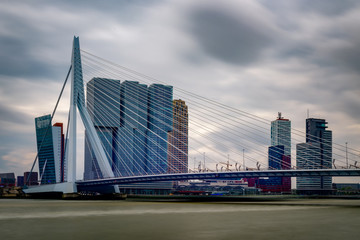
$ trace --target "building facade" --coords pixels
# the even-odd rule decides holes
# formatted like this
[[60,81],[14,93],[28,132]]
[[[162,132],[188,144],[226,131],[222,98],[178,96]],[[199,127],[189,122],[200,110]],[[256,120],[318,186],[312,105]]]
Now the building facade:
[[[105,154],[110,164],[115,175],[118,176],[119,172],[116,165],[118,157],[117,146],[118,130],[120,126],[120,81],[106,78],[93,78],[87,83],[86,100],[87,104],[86,107],[105,152]],[[85,154],[84,179],[86,180],[102,178],[102,174],[86,132],[85,130]]]
[[285,119],[282,117],[280,111],[278,114],[278,118],[274,121],[271,122],[271,146],[275,146],[280,145],[284,146],[284,155],[289,156],[291,156],[291,122],[289,119]]
[[146,140],[148,116],[147,107],[147,86],[134,81],[124,81],[120,87],[120,115],[121,127],[119,130],[119,155],[118,167],[122,176],[143,175],[147,173],[147,149]]
[[167,162],[167,154],[168,132],[172,131],[172,102],[173,90],[172,86],[168,86],[159,84],[151,84],[148,89],[148,119],[147,142],[147,150],[148,172],[150,174],[157,174],[166,173],[168,169]]
[[188,108],[184,101],[180,99],[181,100],[173,100],[173,126],[172,130],[168,134],[168,173],[188,173]]
[[[117,80],[101,78],[94,78],[87,83],[87,109],[92,120],[106,154],[110,162],[115,175],[118,176],[127,176],[164,173],[167,171],[167,137],[168,133],[172,128],[172,87],[159,84],[154,84],[149,87],[136,81],[125,81],[121,83]],[[85,131],[85,168],[84,179],[92,179],[103,178]]]
[[63,151],[64,147],[62,127],[58,125],[51,126],[51,115],[46,115],[36,118],[35,117],[36,134],[37,144],[39,169],[41,184],[51,184],[58,183],[62,181],[62,176],[61,172],[65,172],[62,168],[62,163]]
[[[306,143],[297,144],[297,167],[303,169],[332,169],[332,133],[330,130],[326,130],[327,128],[327,122],[323,119],[308,118],[310,119],[306,119]],[[297,189],[301,191],[326,191],[332,189],[332,177],[307,177],[309,178],[302,177],[297,178]]]

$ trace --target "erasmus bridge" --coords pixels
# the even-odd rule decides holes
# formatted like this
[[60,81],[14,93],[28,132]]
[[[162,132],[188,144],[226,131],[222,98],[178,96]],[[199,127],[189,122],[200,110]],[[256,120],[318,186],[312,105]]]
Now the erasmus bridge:
[[[54,115],[68,78],[71,78],[70,105],[66,135],[65,152],[65,181],[52,184],[44,184],[23,189],[27,193],[58,192],[69,194],[91,189],[109,189],[114,192],[118,192],[118,185],[145,182],[214,179],[231,179],[267,177],[312,177],[316,178],[331,177],[347,177],[360,176],[360,170],[357,166],[358,151],[332,142],[323,142],[310,146],[307,155],[293,154],[289,156],[290,161],[285,165],[277,158],[272,159],[273,165],[268,164],[268,148],[270,136],[270,121],[260,117],[176,87],[172,87],[157,80],[99,57],[80,49],[79,38],[74,36],[70,68],[51,119]],[[77,138],[79,133],[77,126],[77,115],[85,129],[85,147],[92,162],[93,179],[76,180],[78,153]],[[186,116],[187,123],[179,123],[180,128],[175,129],[174,117],[177,113],[172,110],[172,97],[184,100],[189,107],[189,112]],[[291,142],[291,149],[305,140],[305,133],[292,128],[292,139],[279,135],[280,140]],[[122,89],[121,94],[127,96],[127,101],[122,100],[118,93],[120,80],[137,86]],[[95,84],[93,78],[109,80],[107,84]],[[306,163],[303,167],[295,165],[295,159]],[[323,157],[320,161],[313,152],[320,152]],[[151,96],[154,100],[153,104],[149,104]],[[102,97],[101,103],[94,101]],[[328,151],[323,151],[328,144]],[[181,127],[187,131],[180,132]],[[149,88],[146,84],[152,84]]]

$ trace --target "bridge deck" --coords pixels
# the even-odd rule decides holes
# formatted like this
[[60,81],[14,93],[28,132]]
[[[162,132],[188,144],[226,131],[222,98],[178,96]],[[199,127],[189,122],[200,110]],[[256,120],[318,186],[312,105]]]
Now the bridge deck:
[[322,176],[345,177],[349,177],[360,176],[360,169],[308,169],[306,170],[267,170],[251,171],[217,172],[189,173],[168,174],[139,176],[123,177],[93,180],[82,181],[78,181],[75,183],[79,186],[89,186],[112,185],[143,182],[156,181],[177,181],[184,180],[203,179],[240,178],[267,177],[317,177]]

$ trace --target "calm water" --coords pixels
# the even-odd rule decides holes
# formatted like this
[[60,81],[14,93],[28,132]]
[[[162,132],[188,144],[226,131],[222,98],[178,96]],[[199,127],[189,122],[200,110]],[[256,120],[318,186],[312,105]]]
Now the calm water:
[[122,201],[74,201],[40,200],[17,200],[0,199],[0,240],[17,239],[27,240],[38,239],[48,239],[52,240],[61,239],[170,239],[204,239],[208,240],[217,239],[338,239],[342,240],[353,239],[360,239],[360,200],[306,200],[265,204],[259,203],[195,203],[173,202],[144,202]]

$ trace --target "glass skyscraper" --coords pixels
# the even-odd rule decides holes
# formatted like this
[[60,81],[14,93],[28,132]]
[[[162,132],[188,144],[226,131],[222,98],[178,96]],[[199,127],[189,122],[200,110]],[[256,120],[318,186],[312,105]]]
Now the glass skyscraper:
[[271,122],[271,146],[275,146],[280,145],[284,146],[284,155],[289,156],[291,156],[291,122],[289,119],[285,119],[282,117],[280,111],[278,114],[278,118],[274,121]]
[[[102,145],[114,171],[115,176],[127,176],[164,173],[167,171],[167,138],[168,132],[172,130],[172,87],[159,84],[154,84],[149,87],[134,81],[125,81],[121,83],[117,80],[102,78],[94,78],[87,83],[87,109],[100,139]],[[91,179],[102,178],[102,175],[85,131],[85,168],[84,179]]]
[[64,145],[63,137],[62,128],[59,124],[51,125],[51,115],[47,115],[35,118],[36,133],[37,143],[38,157],[40,180],[41,178],[41,184],[52,184],[61,182],[64,179],[62,174],[64,165],[63,150]]
[[120,158],[118,162],[118,167],[122,176],[137,175],[144,175],[147,171],[147,165],[146,154],[147,150],[146,141],[148,115],[147,110],[147,86],[134,81],[124,81],[120,87],[120,117],[121,127],[119,130],[119,152]]
[[[308,118],[306,121],[306,143],[297,144],[297,167],[307,169],[332,169],[332,131],[326,130],[327,126],[327,122],[323,119]],[[297,177],[297,186],[298,190],[331,190],[332,186],[332,177]]]
[[151,84],[148,89],[148,120],[147,143],[147,147],[148,173],[153,174],[157,174],[166,173],[168,168],[167,163],[167,154],[168,132],[172,131],[172,122],[173,118],[172,113],[172,102],[173,90],[172,86],[168,86],[159,84]]
[[[106,78],[92,78],[87,84],[86,100],[87,102],[86,106],[97,133],[99,137],[107,157],[113,170],[115,175],[119,174],[116,168],[117,156],[117,136],[120,125],[120,81]],[[85,165],[84,180],[103,178],[95,156],[92,150],[92,147],[85,130]]]

